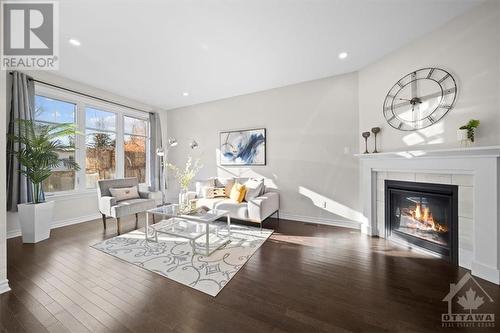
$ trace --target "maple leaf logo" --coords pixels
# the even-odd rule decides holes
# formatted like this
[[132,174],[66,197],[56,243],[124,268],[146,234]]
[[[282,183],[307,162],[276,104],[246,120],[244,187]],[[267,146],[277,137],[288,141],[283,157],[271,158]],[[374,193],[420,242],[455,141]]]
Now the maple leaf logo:
[[484,302],[484,301],[483,297],[477,296],[476,297],[476,292],[470,288],[469,289],[466,293],[465,296],[460,296],[458,299],[457,303],[461,305],[464,309],[465,310],[469,310],[470,313],[472,313],[472,310],[477,310]]

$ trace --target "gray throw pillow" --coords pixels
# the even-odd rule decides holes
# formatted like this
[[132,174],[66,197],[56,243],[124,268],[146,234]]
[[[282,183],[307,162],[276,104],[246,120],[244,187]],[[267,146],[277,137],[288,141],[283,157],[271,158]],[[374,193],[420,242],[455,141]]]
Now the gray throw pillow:
[[113,198],[114,197],[118,203],[118,201],[119,201],[131,199],[135,199],[140,198],[138,191],[137,186],[131,186],[133,187],[114,188],[110,188],[109,190]]

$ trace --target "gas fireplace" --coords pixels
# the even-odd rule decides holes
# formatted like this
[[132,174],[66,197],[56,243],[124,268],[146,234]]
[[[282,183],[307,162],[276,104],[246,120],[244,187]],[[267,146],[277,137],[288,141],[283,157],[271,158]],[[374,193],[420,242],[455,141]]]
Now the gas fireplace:
[[436,184],[385,180],[385,210],[386,238],[405,241],[413,245],[432,252],[453,263],[458,265],[458,187],[454,185]]

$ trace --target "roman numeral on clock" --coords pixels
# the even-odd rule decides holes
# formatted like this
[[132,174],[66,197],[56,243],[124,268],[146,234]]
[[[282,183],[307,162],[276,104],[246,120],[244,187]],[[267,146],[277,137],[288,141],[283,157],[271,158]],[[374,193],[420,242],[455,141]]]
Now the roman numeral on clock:
[[431,78],[432,75],[435,70],[435,68],[431,68],[427,76],[427,79]]
[[437,82],[441,83],[440,84],[450,77],[450,74],[447,74]]
[[428,116],[427,119],[432,123],[436,122],[435,121],[434,117],[433,119],[432,116]]

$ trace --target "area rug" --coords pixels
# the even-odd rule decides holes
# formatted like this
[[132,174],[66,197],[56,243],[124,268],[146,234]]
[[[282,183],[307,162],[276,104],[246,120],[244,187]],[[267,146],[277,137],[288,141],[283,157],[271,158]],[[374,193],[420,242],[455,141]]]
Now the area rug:
[[[146,241],[144,228],[100,242],[92,246],[96,249],[190,287],[215,297],[220,292],[256,251],[272,234],[272,230],[232,224],[231,229],[231,242],[225,245],[207,257],[199,254],[194,254],[188,240],[166,235],[159,235],[158,242]],[[225,224],[220,222],[221,228],[219,234],[225,236]]]

